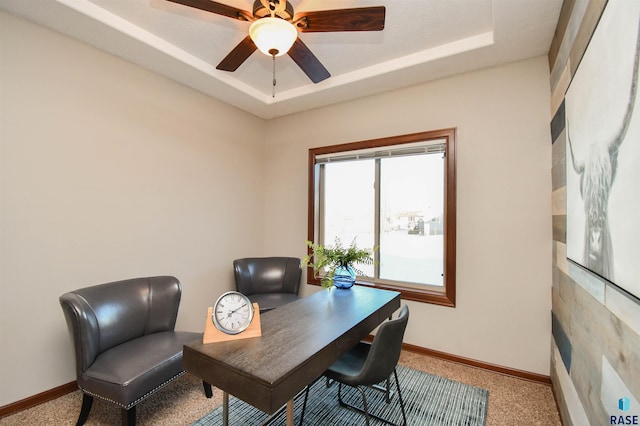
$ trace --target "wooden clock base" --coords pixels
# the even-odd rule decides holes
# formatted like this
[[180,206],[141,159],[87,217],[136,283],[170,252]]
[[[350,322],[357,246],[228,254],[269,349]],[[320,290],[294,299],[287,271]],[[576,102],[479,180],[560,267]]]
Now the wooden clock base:
[[203,344],[213,343],[227,341],[256,337],[261,337],[260,311],[257,303],[253,303],[254,314],[252,320],[247,328],[241,333],[233,335],[224,333],[216,328],[213,322],[212,313],[213,315],[213,307],[209,307],[208,310],[205,325],[205,329],[203,337]]

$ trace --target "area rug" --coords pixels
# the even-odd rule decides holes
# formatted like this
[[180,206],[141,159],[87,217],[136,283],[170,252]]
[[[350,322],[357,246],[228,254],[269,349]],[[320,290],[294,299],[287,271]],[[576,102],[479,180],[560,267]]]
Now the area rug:
[[[408,425],[425,426],[451,426],[455,425],[478,426],[485,426],[489,392],[484,389],[464,384],[406,367],[398,366],[397,370],[407,418]],[[337,395],[338,386],[335,384],[327,388],[324,380],[320,380],[312,384],[304,417],[304,425],[364,425],[364,415],[338,404]],[[385,403],[385,393],[372,389],[367,389],[367,401],[371,412],[401,425],[402,419],[397,393],[393,395],[389,404]],[[268,415],[234,397],[230,397],[229,410],[229,424],[246,426],[251,425],[259,425],[268,419]],[[195,426],[216,426],[222,424],[222,407],[220,406],[193,424]],[[361,396],[357,390],[343,386],[343,399],[352,404],[361,406]],[[305,393],[300,393],[294,401],[294,422],[298,426]],[[286,414],[283,409],[268,424],[276,426],[286,425]],[[381,424],[378,420],[372,419],[372,425]],[[392,392],[396,382],[392,379]]]

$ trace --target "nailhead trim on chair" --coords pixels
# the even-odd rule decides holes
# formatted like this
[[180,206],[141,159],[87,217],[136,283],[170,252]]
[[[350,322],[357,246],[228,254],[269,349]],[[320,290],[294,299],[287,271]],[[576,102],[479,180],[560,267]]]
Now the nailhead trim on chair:
[[183,371],[178,374],[155,388],[151,390],[136,400],[126,406],[120,403],[105,397],[98,395],[86,390],[79,386],[79,387],[82,392],[94,397],[107,401],[119,406],[124,409],[128,410],[149,396],[165,386],[174,380],[178,378],[186,373],[186,371]]

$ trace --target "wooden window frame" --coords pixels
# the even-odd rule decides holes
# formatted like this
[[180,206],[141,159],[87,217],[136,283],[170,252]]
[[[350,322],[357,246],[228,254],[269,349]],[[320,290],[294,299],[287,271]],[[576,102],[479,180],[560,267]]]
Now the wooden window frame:
[[[444,236],[444,291],[430,290],[427,285],[423,290],[419,285],[404,285],[399,282],[369,282],[365,280],[358,279],[357,284],[401,292],[403,299],[451,307],[455,307],[456,293],[456,128],[444,129],[349,143],[313,148],[309,149],[308,166],[308,241],[316,241],[316,219],[319,215],[319,194],[315,193],[319,183],[320,177],[316,175],[316,157],[322,155],[373,148],[380,148],[397,145],[434,140],[444,140],[446,145],[445,162],[445,192],[444,215],[445,219]],[[314,277],[313,268],[307,267],[307,282],[312,285],[320,285],[320,279]]]

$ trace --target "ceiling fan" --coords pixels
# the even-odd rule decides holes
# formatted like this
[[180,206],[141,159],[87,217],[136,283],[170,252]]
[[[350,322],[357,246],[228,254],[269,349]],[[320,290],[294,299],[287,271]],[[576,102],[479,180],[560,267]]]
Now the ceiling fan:
[[[252,22],[249,34],[217,65],[216,69],[233,72],[258,48],[264,53],[274,57],[287,53],[309,78],[314,84],[331,77],[329,72],[297,35],[297,31],[302,32],[380,31],[384,28],[385,18],[385,6],[380,6],[303,12],[296,14],[290,2],[285,0],[254,0],[252,13],[235,7],[209,0],[167,0],[169,1],[238,20]],[[260,27],[272,26],[286,26],[283,30],[290,38],[288,47],[277,48],[261,45],[257,35],[262,29]]]

